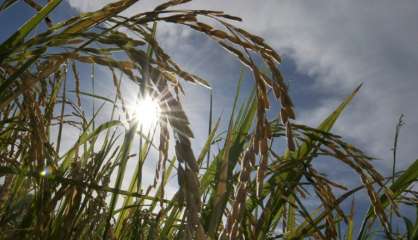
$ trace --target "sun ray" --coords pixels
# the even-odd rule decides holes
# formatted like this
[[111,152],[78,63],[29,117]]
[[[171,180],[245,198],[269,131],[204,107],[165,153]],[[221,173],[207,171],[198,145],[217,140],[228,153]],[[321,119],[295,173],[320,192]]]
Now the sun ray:
[[159,101],[149,96],[146,96],[140,99],[139,99],[133,104],[128,108],[130,108],[131,116],[134,121],[138,121],[139,126],[142,130],[143,131],[147,132],[151,130],[159,121],[161,115],[161,111]]

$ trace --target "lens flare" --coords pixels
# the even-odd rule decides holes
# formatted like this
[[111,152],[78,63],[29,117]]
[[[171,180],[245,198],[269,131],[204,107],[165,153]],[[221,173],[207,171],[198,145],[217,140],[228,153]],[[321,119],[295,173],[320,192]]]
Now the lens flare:
[[143,131],[148,131],[152,129],[158,121],[160,116],[160,107],[157,101],[153,99],[150,97],[146,97],[142,99],[140,99],[133,107],[132,105],[133,110],[134,118],[139,124]]
[[41,177],[47,177],[53,173],[54,172],[54,168],[50,167],[52,166],[48,166],[46,167],[39,173]]

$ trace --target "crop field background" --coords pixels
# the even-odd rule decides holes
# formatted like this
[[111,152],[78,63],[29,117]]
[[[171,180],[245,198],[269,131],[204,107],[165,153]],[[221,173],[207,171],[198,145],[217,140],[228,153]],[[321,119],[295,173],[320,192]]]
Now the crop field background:
[[[133,0],[103,1],[68,1],[2,0],[0,7],[0,239],[285,239],[418,239],[418,194],[414,185],[418,178],[418,154],[416,144],[416,106],[410,102],[395,103],[399,98],[417,101],[414,84],[406,78],[417,74],[418,55],[415,50],[405,51],[410,41],[396,41],[400,53],[386,52],[395,58],[402,54],[410,56],[393,64],[393,69],[405,72],[405,80],[399,74],[399,88],[390,88],[385,79],[381,80],[382,92],[378,92],[378,83],[366,81],[380,72],[377,68],[360,75],[340,66],[332,68],[330,58],[325,57],[314,66],[309,59],[330,56],[338,44],[326,46],[329,52],[307,47],[315,35],[312,29],[326,29],[328,23],[314,22],[307,28],[302,24],[287,28],[282,25],[281,45],[272,40],[281,29],[262,30],[279,21],[296,21],[290,11],[304,7],[298,4],[289,9],[289,3],[262,3],[214,1],[220,5],[187,0],[149,1],[143,5]],[[379,42],[374,42],[374,58],[365,65],[371,68],[377,63],[385,66],[377,52]],[[405,6],[405,15],[393,9],[401,25],[413,15]],[[260,14],[269,7],[281,8],[290,15]],[[359,42],[341,41],[344,46],[361,46],[369,41],[365,37]],[[372,92],[390,93],[376,101]],[[299,33],[305,40],[296,39],[290,32]],[[357,54],[343,51],[347,59]],[[245,21],[245,15],[254,17],[252,22]],[[344,76],[358,78],[346,82]],[[320,81],[328,81],[321,89]],[[379,112],[391,113],[376,117]],[[330,3],[330,9],[340,9]],[[324,37],[339,39],[338,35]]]

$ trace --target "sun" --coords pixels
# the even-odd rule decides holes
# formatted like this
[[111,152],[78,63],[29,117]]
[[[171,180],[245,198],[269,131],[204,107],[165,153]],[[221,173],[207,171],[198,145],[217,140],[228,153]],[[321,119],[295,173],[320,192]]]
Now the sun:
[[137,121],[140,127],[143,131],[148,131],[152,129],[159,120],[161,111],[160,108],[158,101],[150,97],[145,97],[141,99],[140,99],[132,106],[131,106],[133,114],[133,118]]

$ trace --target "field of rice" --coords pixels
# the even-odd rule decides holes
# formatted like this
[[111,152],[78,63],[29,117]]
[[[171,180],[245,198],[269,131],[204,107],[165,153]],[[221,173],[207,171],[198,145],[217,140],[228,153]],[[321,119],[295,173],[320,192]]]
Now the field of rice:
[[[281,239],[418,239],[418,219],[407,217],[402,209],[417,211],[418,195],[412,186],[418,178],[418,160],[405,169],[395,171],[397,144],[403,122],[400,116],[394,139],[393,173],[385,177],[375,166],[367,151],[347,142],[344,137],[334,134],[332,129],[362,86],[356,88],[317,126],[307,126],[296,122],[294,104],[278,65],[282,60],[278,53],[264,39],[236,26],[240,16],[231,16],[221,11],[184,9],[181,5],[191,0],[172,0],[156,6],[153,11],[140,13],[127,17],[121,13],[133,5],[136,0],[118,0],[94,12],[85,13],[57,22],[48,18],[63,0],[38,1],[24,0],[37,13],[0,44],[0,239]],[[213,117],[211,101],[207,106],[211,115],[207,117],[208,134],[201,148],[192,145],[193,132],[181,97],[190,93],[183,85],[194,84],[211,89],[208,81],[186,70],[166,53],[155,36],[161,23],[177,24],[193,29],[218,44],[242,64],[243,74],[236,76],[238,80],[231,112]],[[312,163],[321,158],[326,158],[334,164],[346,166],[354,177],[361,179],[361,186],[351,187],[331,179]],[[104,82],[95,71],[104,68],[112,81],[106,82],[114,95],[104,95],[94,90]],[[240,96],[242,78],[248,72],[254,84],[251,96]],[[366,212],[356,212],[357,193],[362,193],[369,206]],[[18,0],[5,0],[0,3],[0,14],[7,12]],[[274,118],[268,117],[273,103],[281,107]],[[135,102],[127,97],[126,88],[135,89]],[[320,203],[315,207],[306,205],[312,197]],[[151,183],[144,180],[145,174],[154,176]],[[145,165],[154,166],[151,173]],[[221,124],[221,117],[228,124]]]

